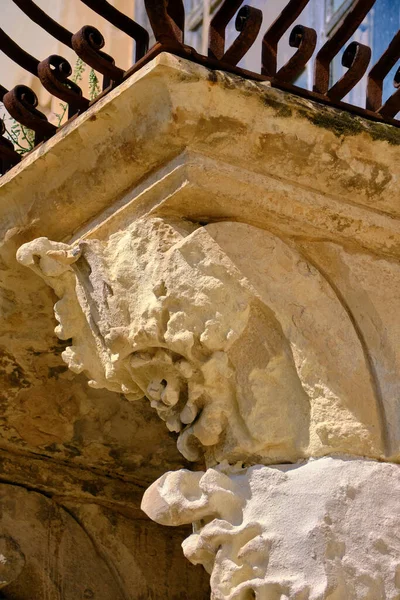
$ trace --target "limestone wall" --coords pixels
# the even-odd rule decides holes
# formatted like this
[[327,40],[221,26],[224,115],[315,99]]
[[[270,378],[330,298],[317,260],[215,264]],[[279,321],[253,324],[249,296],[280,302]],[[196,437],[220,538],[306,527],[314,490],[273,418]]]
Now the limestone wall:
[[[39,147],[0,181],[1,311],[0,329],[2,513],[5,593],[23,600],[41,596],[45,580],[51,600],[76,600],[76,594],[103,599],[199,600],[209,596],[207,571],[213,600],[399,600],[399,553],[400,371],[398,301],[400,285],[399,130],[256,83],[163,53]],[[80,589],[69,583],[75,572]],[[71,539],[79,540],[74,557]]]

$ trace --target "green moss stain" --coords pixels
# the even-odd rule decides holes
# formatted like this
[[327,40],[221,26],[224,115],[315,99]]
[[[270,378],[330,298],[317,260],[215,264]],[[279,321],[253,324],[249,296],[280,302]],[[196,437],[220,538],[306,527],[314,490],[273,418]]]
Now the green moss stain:
[[348,112],[324,106],[314,102],[314,111],[305,105],[306,101],[300,97],[296,97],[291,94],[285,95],[285,97],[274,98],[276,90],[272,89],[262,95],[262,101],[264,105],[273,109],[277,117],[287,117],[298,116],[307,120],[316,126],[333,132],[336,137],[349,136],[354,136],[363,133],[367,133],[373,140],[380,141],[385,141],[391,145],[395,146],[400,145],[400,129],[392,125],[388,124],[371,121]]
[[316,126],[332,131],[336,137],[359,135],[357,134],[366,133],[374,140],[387,142],[391,145],[400,145],[400,129],[392,125],[368,121],[349,112],[339,111],[335,111],[321,107],[320,111],[312,112],[302,109],[298,109],[296,113]]
[[330,130],[338,137],[345,135],[356,135],[366,131],[365,127],[355,116],[348,113],[338,113],[329,111],[322,108],[317,112],[309,112],[305,110],[298,110],[298,115],[306,119],[316,126],[319,127]]
[[272,98],[268,93],[263,96],[263,103],[270,108],[274,110],[276,116],[286,118],[293,116],[293,110],[288,104],[276,99]]
[[369,133],[373,140],[382,140],[386,141],[390,144],[395,146],[400,145],[400,129],[391,125],[389,125],[378,123],[374,123]]
[[255,91],[260,93],[260,99],[263,104],[274,111],[276,117],[287,118],[298,116],[307,120],[316,126],[333,132],[336,137],[351,136],[367,133],[375,141],[385,141],[391,145],[396,146],[400,145],[400,129],[392,125],[373,121],[346,111],[324,105],[278,89],[270,87],[262,90],[262,86],[258,82],[246,79],[236,75],[219,71],[209,70],[207,79],[213,84],[218,84],[225,88],[238,90],[242,93],[253,95]]

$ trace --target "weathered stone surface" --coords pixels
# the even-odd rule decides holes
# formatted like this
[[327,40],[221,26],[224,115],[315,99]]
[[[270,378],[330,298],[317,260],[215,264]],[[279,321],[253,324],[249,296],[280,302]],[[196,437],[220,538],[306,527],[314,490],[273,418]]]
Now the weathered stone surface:
[[91,539],[71,515],[58,505],[42,495],[9,485],[0,485],[1,541],[0,576],[7,599],[27,600],[33,597],[66,600],[93,598],[101,600],[122,600],[126,598],[107,561],[98,552]]
[[[231,75],[215,72],[164,54],[117,88],[34,152],[12,172],[2,178],[0,188],[0,275],[1,479],[45,493],[81,522],[126,598],[201,599],[209,594],[200,571],[189,571],[179,559],[179,537],[139,516],[139,498],[145,486],[165,471],[187,465],[174,446],[176,441],[190,460],[205,455],[209,467],[225,459],[267,464],[341,452],[399,462],[400,456],[398,299],[400,231],[397,185],[399,174],[399,130],[346,114]],[[306,551],[304,561],[308,582],[299,573],[302,548],[310,548],[308,529],[303,536],[292,502],[289,520],[296,535],[294,543],[281,521],[276,528],[283,540],[281,546],[292,560],[291,580],[283,577],[284,561],[275,545],[271,566],[283,564],[274,581],[269,580],[268,549],[248,554],[243,577],[260,567],[259,597],[315,600],[336,584],[323,569],[325,553],[314,569]],[[355,566],[353,584],[346,563],[332,560],[350,593],[364,594],[362,600],[396,596],[395,563],[374,547],[361,577]],[[318,536],[323,500],[332,492],[337,529],[352,538],[346,526],[347,495],[339,493],[321,469],[322,495],[314,501]],[[22,562],[30,558],[12,531],[3,544],[9,560],[7,595],[27,571]],[[297,493],[291,475],[310,471],[307,466],[271,470],[284,480],[289,499]],[[263,499],[257,507],[239,491],[237,496],[254,522],[262,515]],[[227,562],[227,579],[219,575],[221,552],[216,554],[216,589],[229,584],[232,563]],[[389,521],[396,510],[390,487],[381,479]],[[37,238],[49,238],[32,244],[21,258],[36,274],[16,263],[17,248]],[[210,568],[218,542],[207,553],[192,558]],[[64,340],[55,340],[52,306],[57,298],[58,333]],[[347,600],[339,583],[330,600]],[[207,515],[199,536],[215,529]],[[351,542],[344,552],[353,566],[354,549]],[[30,586],[9,597],[23,600]],[[158,422],[155,409],[167,422],[173,433]],[[258,466],[246,473],[271,472],[267,467]],[[251,484],[256,475],[237,475]],[[317,578],[323,591],[311,590]],[[60,354],[76,372],[66,370]],[[312,525],[312,511],[302,521]],[[238,550],[233,541],[229,557]],[[97,383],[88,388],[87,377]]]
[[[143,512],[136,519],[99,505],[89,504],[72,505],[67,502],[67,508],[79,522],[91,538],[94,544],[110,565],[118,578],[127,600],[190,600],[205,600],[210,597],[209,576],[201,566],[194,566],[183,557],[181,543],[191,532],[191,527],[186,526],[167,530],[148,520]],[[114,600],[112,596],[107,600]]]
[[[68,238],[114,204],[129,198],[133,190],[152,174],[178,157],[184,158],[188,151],[220,162],[221,176],[210,172],[209,183],[216,186],[210,197],[203,199],[204,205],[209,201],[220,214],[241,210],[248,220],[255,222],[290,216],[293,231],[302,223],[321,233],[324,228],[351,238],[357,238],[366,226],[359,217],[367,215],[382,225],[386,222],[397,234],[394,238],[380,237],[378,226],[375,232],[376,241],[387,251],[397,252],[398,227],[384,215],[400,216],[397,200],[398,161],[400,134],[397,128],[372,122],[286,93],[230,74],[213,71],[165,53],[120,85],[88,111],[31,154],[23,163],[2,179],[0,190],[0,219],[3,229],[19,239],[19,243],[42,235],[58,240]],[[260,195],[234,206],[219,199],[232,193],[243,195],[252,183],[264,189]],[[244,173],[240,188],[225,187],[230,166]],[[191,211],[201,211],[202,205],[192,204]],[[183,204],[177,213],[183,216],[187,208]]]
[[145,485],[161,474],[167,464],[172,468],[180,468],[184,462],[175,447],[174,441],[145,402],[131,404],[119,394],[88,388],[87,379],[70,372],[61,357],[67,342],[59,342],[54,334],[54,294],[36,275],[30,276],[28,269],[21,269],[15,259],[16,249],[5,241],[1,250],[5,260],[0,269],[0,448],[47,456],[54,459],[92,468],[101,469],[108,474],[129,475]]
[[150,487],[143,498],[143,509],[155,521],[165,525],[177,525],[193,522],[194,532],[183,544],[185,556],[195,564],[202,564],[211,575],[212,600],[247,600],[255,597],[259,600],[358,600],[373,599],[398,600],[400,593],[400,477],[400,466],[363,460],[322,458],[298,465],[283,465],[272,467],[256,466],[245,469],[230,466],[226,463],[205,472],[178,471],[166,474]]
[[400,322],[398,316],[400,269],[399,261],[389,260],[364,252],[346,252],[340,245],[329,242],[317,242],[303,241],[301,245],[302,253],[330,282],[353,321],[370,367],[370,371],[375,383],[376,396],[385,414],[387,455],[394,460],[399,461],[400,417],[400,379],[399,375],[400,355]]
[[182,563],[180,543],[189,532],[182,528],[168,536],[154,524],[140,516],[124,515],[114,509],[90,503],[78,503],[72,498],[58,502],[35,492],[30,492],[20,487],[1,484],[0,489],[0,595],[8,600],[30,600],[34,599],[65,600],[186,600],[189,587],[193,587],[192,598],[203,600],[209,593],[208,578],[202,569]]
[[[106,239],[111,232],[146,214],[200,222],[235,220],[259,226],[302,248],[307,244],[317,250],[321,238],[335,243],[343,256],[380,256],[384,265],[395,265],[400,240],[396,204],[396,184],[399,166],[398,131],[389,126],[370,123],[272,89],[267,86],[209,70],[168,55],[162,55],[31,154],[17,169],[0,179],[1,295],[0,349],[2,378],[0,427],[3,447],[41,454],[91,467],[99,466],[150,482],[166,468],[179,468],[182,464],[171,437],[160,427],[146,403],[127,404],[118,394],[88,389],[84,378],[66,372],[60,356],[66,346],[54,339],[53,295],[37,276],[18,266],[14,257],[20,244],[42,235],[55,240]],[[395,355],[396,340],[375,336],[374,341],[360,340],[373,366],[383,413],[390,415],[385,455],[398,459],[400,424],[395,384],[398,362],[381,358]],[[323,274],[342,291],[346,287],[328,263]],[[54,405],[54,396],[66,403],[64,416]],[[364,336],[360,321],[370,319],[363,316],[355,320],[356,330]],[[396,277],[390,294],[396,296]],[[384,325],[385,331],[392,331],[392,326]]]
[[385,453],[386,420],[376,392],[373,375],[353,321],[327,279],[309,262],[293,247],[270,233],[244,224],[222,223],[198,227],[156,219],[141,219],[110,235],[106,240],[87,240],[70,247],[41,238],[20,248],[18,261],[40,273],[60,298],[55,307],[60,338],[74,341],[62,354],[71,370],[86,373],[92,387],[120,392],[133,401],[146,395],[170,430],[180,433],[178,447],[189,461],[199,459],[198,445],[204,449],[210,464],[226,459],[271,463],[337,452],[383,457]]
[[26,564],[25,557],[16,541],[9,536],[5,535],[0,537],[0,590],[8,586],[16,580],[20,575]]

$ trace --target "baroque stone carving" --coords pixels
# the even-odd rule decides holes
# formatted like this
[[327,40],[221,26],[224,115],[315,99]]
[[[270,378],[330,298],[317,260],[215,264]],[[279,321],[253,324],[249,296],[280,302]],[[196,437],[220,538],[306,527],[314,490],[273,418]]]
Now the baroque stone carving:
[[324,458],[297,465],[255,466],[245,469],[230,466],[226,463],[203,472],[180,471],[167,473],[152,485],[144,495],[142,509],[155,521],[164,525],[178,525],[193,522],[193,534],[182,544],[185,555],[193,564],[202,564],[211,575],[212,600],[284,600],[349,600],[374,599],[397,600],[400,595],[400,511],[400,466],[392,464],[381,464],[373,461]]
[[[147,398],[171,431],[177,432],[179,449],[189,460],[205,459],[208,471],[167,473],[146,493],[142,507],[152,519],[167,525],[194,523],[194,533],[184,544],[185,555],[211,572],[212,599],[267,600],[400,600],[400,578],[398,529],[399,467],[383,461],[400,461],[398,284],[399,278],[398,148],[390,127],[359,122],[356,131],[339,115],[260,84],[216,73],[164,53],[108,103],[97,103],[93,117],[73,122],[61,138],[40,151],[40,160],[17,173],[20,184],[3,185],[4,230],[7,252],[14,259],[14,245],[43,234],[63,241],[82,225],[83,238],[67,245],[41,238],[20,248],[18,260],[43,278],[59,298],[55,308],[59,337],[69,342],[63,358],[73,372],[86,374],[92,387],[123,394],[128,401],[145,402]],[[115,544],[115,512],[99,523],[101,547],[115,556],[116,571],[128,572],[119,562],[133,563],[122,547],[130,545],[145,563],[175,570],[185,591],[204,597],[195,584],[191,590],[167,543],[160,554],[152,540],[153,523],[121,535],[121,545]],[[103,568],[109,589],[79,553],[75,561],[86,572],[69,580],[73,600],[87,593],[116,598],[113,576]],[[20,590],[41,556],[59,557],[57,552],[33,552],[21,543],[28,565],[9,586]],[[20,305],[29,309],[16,332],[12,303],[4,296],[11,313],[5,344],[21,335],[34,312],[28,301]],[[86,526],[99,521],[99,496],[91,509],[84,504],[73,512]],[[150,598],[149,587],[134,588],[143,563],[139,562],[121,587]],[[42,287],[32,278],[23,291],[44,313]],[[135,546],[137,536],[150,540],[154,563],[146,556],[147,544]],[[6,532],[24,542],[26,531],[15,533],[13,517]],[[66,164],[62,177],[50,177],[55,164]],[[72,523],[68,546],[79,538]],[[24,346],[42,327],[39,318]],[[43,542],[41,527],[28,533]],[[76,144],[76,140],[97,139],[98,144]],[[97,448],[90,457],[90,467],[98,462]],[[166,584],[160,597],[173,594]],[[136,437],[128,422],[126,437]],[[66,426],[75,427],[67,410]],[[93,403],[103,394],[93,389]],[[25,530],[26,505],[21,523]],[[335,460],[320,457],[335,453]]]
[[54,309],[59,324],[55,332],[63,339],[73,339],[63,356],[72,371],[87,373],[91,385],[122,393],[132,402],[146,396],[171,431],[179,432],[178,446],[187,459],[197,460],[205,450],[207,463],[211,465],[225,460],[267,464],[338,452],[380,457],[384,455],[384,420],[369,365],[351,319],[328,281],[291,244],[266,231],[238,223],[218,223],[201,227],[183,221],[171,222],[156,217],[137,220],[103,239],[93,239],[94,234],[71,246],[41,238],[23,246],[18,253],[18,260],[41,275],[59,297]]
[[[191,563],[202,564],[211,575],[212,600],[283,600],[360,600],[368,597],[398,600],[400,593],[398,539],[398,466],[363,460],[354,457],[388,458],[386,416],[366,348],[352,315],[333,285],[291,241],[252,226],[231,222],[200,225],[153,217],[119,225],[113,219],[71,246],[41,238],[19,248],[18,260],[38,273],[54,290],[59,299],[55,306],[58,337],[73,340],[62,356],[73,371],[88,375],[89,385],[121,393],[131,402],[147,398],[170,430],[178,433],[178,448],[190,461],[205,457],[207,472],[169,472],[149,488],[143,500],[143,509],[153,520],[166,525],[194,524],[194,532],[182,546]],[[291,466],[282,464],[335,453],[353,455],[352,460],[319,458]]]

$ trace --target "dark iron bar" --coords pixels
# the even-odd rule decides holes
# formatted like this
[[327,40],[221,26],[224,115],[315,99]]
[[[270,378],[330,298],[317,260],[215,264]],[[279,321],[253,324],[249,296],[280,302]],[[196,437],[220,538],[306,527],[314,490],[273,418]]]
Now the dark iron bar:
[[[133,39],[135,43],[135,62],[127,72],[116,65],[114,59],[103,51],[106,42],[101,32],[89,24],[83,24],[78,32],[72,33],[55,21],[32,0],[12,0],[32,21],[58,41],[72,49],[84,62],[103,75],[103,96],[162,52],[169,52],[212,69],[224,70],[257,81],[270,81],[272,86],[327,105],[334,106],[374,120],[400,127],[400,120],[395,118],[400,110],[400,66],[393,81],[395,90],[387,100],[383,99],[384,82],[400,59],[400,30],[395,36],[379,60],[370,68],[371,48],[355,41],[348,42],[375,4],[375,0],[357,0],[344,15],[315,57],[313,92],[293,84],[313,58],[317,44],[317,34],[314,29],[298,24],[290,32],[289,45],[296,50],[287,63],[278,70],[278,53],[280,41],[307,7],[309,0],[289,0],[279,16],[263,35],[259,72],[251,72],[238,66],[258,37],[262,27],[262,11],[243,4],[243,0],[225,0],[212,18],[210,26],[208,55],[204,56],[184,43],[185,15],[183,0],[142,0],[157,44],[149,49],[149,32],[130,17],[111,5],[108,0],[80,0],[88,7],[115,27]],[[71,65],[61,56],[53,55],[40,61],[25,51],[0,28],[0,50],[26,71],[38,77],[45,88],[54,96],[69,104],[69,117],[82,113],[94,103],[83,97],[81,88],[71,81]],[[37,97],[27,86],[18,86],[9,91],[0,85],[0,100],[14,119],[35,132],[35,144],[39,143],[55,134],[57,130],[37,108]],[[4,173],[22,159],[6,136],[4,124],[0,123],[0,174]],[[346,103],[342,100],[361,79],[369,68],[365,109]],[[331,83],[331,64],[342,51],[342,64],[347,70],[337,82]],[[234,18],[238,35],[230,47],[226,48],[226,30]]]
[[[315,64],[315,70],[314,91],[323,94],[329,95],[330,66],[335,57],[348,41],[355,32],[375,3],[376,0],[358,0],[355,4],[344,17],[340,25],[324,45],[319,51],[316,57]],[[349,91],[363,76],[367,68],[365,52],[361,51],[363,60],[359,60],[359,52],[352,50],[356,46],[352,46],[352,49],[347,48],[348,57],[346,57],[344,66],[349,65],[349,71],[343,76],[341,85]],[[358,47],[361,45],[353,41]],[[335,95],[339,96],[342,90]]]
[[31,0],[12,0],[29,18],[53,37],[68,47],[72,48],[72,33],[59,24],[49,16]]
[[80,0],[95,12],[107,20],[117,28],[124,32],[136,41],[136,48],[135,57],[136,61],[141,60],[148,50],[149,44],[149,35],[146,29],[141,26],[132,19],[114,7],[106,0]]
[[0,48],[8,57],[25,70],[38,77],[45,88],[53,95],[70,105],[72,114],[75,114],[80,109],[86,110],[89,105],[89,101],[83,98],[81,88],[67,78],[72,74],[72,69],[69,63],[62,57],[56,55],[52,55],[41,62],[20,47],[0,28]]
[[[369,73],[368,78],[367,97],[366,108],[374,111],[379,112],[382,106],[383,88],[384,81],[390,71],[396,64],[400,56],[400,30],[395,36],[383,54],[375,65],[374,65]],[[394,115],[400,110],[400,103],[398,99],[397,104],[397,110]],[[398,83],[399,82],[394,81],[396,88]]]
[[9,58],[25,70],[36,76],[39,63],[39,60],[38,60],[24,50],[7,35],[3,29],[0,29],[0,50],[6,54]]
[[144,0],[146,11],[155,37],[157,41],[163,44],[170,44],[178,46],[182,46],[184,42],[185,11],[184,9],[183,0]]
[[[310,0],[290,0],[290,1],[265,34],[263,39],[262,54],[262,66],[261,73],[270,77],[274,77],[277,72],[277,55],[279,42],[286,32],[300,15],[304,9],[308,4]],[[300,65],[304,68],[307,61]],[[306,58],[309,53],[304,54]]]

